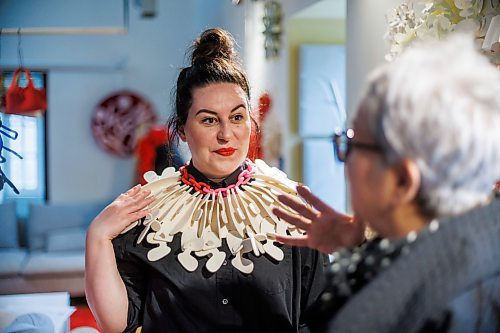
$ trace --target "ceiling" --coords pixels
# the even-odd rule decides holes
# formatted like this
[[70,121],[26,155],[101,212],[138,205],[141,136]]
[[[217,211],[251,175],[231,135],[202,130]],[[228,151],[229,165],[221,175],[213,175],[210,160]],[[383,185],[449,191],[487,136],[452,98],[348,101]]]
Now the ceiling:
[[306,19],[345,19],[346,15],[346,0],[321,0],[314,4],[293,15],[293,18]]

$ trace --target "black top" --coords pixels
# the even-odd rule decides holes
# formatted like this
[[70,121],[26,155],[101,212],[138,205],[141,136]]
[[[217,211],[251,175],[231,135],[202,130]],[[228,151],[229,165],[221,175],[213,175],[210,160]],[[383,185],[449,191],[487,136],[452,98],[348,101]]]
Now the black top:
[[[309,332],[303,321],[302,315],[318,297],[323,290],[325,266],[328,262],[328,257],[310,249],[280,246],[284,253],[284,260],[278,263],[266,255],[257,257],[252,253],[244,254],[255,264],[252,274],[243,274],[230,263],[232,256],[224,240],[222,250],[226,253],[227,259],[217,272],[211,274],[205,267],[206,257],[199,258],[199,264],[195,272],[189,272],[177,261],[177,254],[181,251],[179,234],[175,235],[173,241],[169,245],[172,249],[171,253],[156,262],[150,262],[147,258],[147,252],[155,246],[144,242],[136,245],[136,241],[143,227],[136,227],[127,233],[118,237],[113,240],[118,269],[127,289],[129,303],[127,332],[135,332],[136,327],[141,326],[144,333],[157,332]],[[223,181],[222,187],[237,181],[237,175],[245,168],[243,166]],[[187,171],[200,181],[208,181],[191,165]]]
[[345,304],[352,297],[373,279],[390,266],[401,254],[408,250],[409,245],[406,239],[389,240],[379,237],[377,237],[371,240],[365,241],[361,246],[352,248],[353,249],[343,248],[333,254],[333,262],[328,266],[326,274],[326,286],[324,292],[315,304],[309,308],[305,317],[308,324],[313,332],[324,332],[328,322]]

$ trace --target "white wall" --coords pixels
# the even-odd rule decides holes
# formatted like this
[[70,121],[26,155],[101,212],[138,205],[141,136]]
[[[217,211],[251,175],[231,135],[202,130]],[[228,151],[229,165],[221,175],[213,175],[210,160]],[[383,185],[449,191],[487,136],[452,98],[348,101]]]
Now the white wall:
[[[157,16],[150,19],[141,18],[134,1],[130,1],[130,28],[126,35],[83,36],[79,35],[22,35],[23,63],[28,67],[37,67],[48,70],[48,182],[50,202],[55,203],[80,202],[93,202],[111,199],[132,185],[135,166],[135,158],[122,159],[114,157],[100,150],[94,142],[90,129],[90,120],[94,108],[101,99],[114,91],[125,88],[135,90],[150,100],[163,122],[170,112],[170,93],[180,68],[185,64],[185,51],[193,39],[205,28],[211,26],[224,26],[237,36],[244,35],[244,11],[232,5],[231,1],[209,0],[157,0]],[[84,2],[72,0],[77,11],[60,10],[61,0],[46,0],[43,4],[43,13],[38,9],[33,9],[26,0],[1,0],[0,5],[0,27],[55,26],[70,26],[92,24],[93,17],[100,17],[108,10],[110,25],[117,26],[121,21],[121,12],[115,14],[121,0],[105,1],[94,0]],[[17,36],[3,36],[1,42],[1,55],[0,64],[4,66],[17,66]],[[100,19],[97,25],[103,25],[106,20]]]
[[289,127],[289,113],[288,49],[286,23],[295,13],[319,1],[317,0],[287,0],[281,1],[283,12],[282,24],[283,32],[281,39],[282,46],[279,57],[272,59],[265,59],[264,40],[262,33],[264,26],[262,22],[263,8],[263,4],[259,2],[245,1],[246,23],[245,65],[248,71],[252,87],[255,104],[257,106],[257,100],[261,93],[265,91],[269,93],[272,99],[272,106],[270,112],[274,113],[273,117],[275,121],[274,126],[280,126],[283,136],[283,143],[284,163],[283,167],[285,172],[290,173],[290,158],[288,146],[291,137]]
[[387,27],[386,18],[386,14],[393,8],[402,2],[402,0],[347,0],[347,36],[346,41],[347,63],[347,108],[348,114],[351,114],[355,109],[359,101],[360,94],[362,93],[366,76],[378,65],[385,62],[384,57],[390,48],[383,38]]

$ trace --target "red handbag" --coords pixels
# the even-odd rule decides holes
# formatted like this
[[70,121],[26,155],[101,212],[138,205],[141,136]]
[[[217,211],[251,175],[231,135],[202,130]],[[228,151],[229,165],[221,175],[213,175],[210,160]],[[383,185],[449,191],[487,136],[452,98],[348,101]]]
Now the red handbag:
[[[6,114],[12,114],[33,116],[40,112],[46,111],[47,105],[45,89],[39,89],[35,88],[30,71],[25,68],[19,68],[14,73],[11,84],[6,93]],[[19,77],[23,72],[27,80],[27,87],[19,87]]]

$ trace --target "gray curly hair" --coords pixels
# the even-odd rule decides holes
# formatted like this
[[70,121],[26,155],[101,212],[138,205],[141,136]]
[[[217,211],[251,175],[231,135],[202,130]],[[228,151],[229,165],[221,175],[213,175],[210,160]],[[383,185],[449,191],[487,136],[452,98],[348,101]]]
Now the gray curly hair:
[[492,187],[495,181],[500,180],[500,72],[475,50],[471,36],[455,35],[444,41],[416,44],[407,50],[395,61],[376,70],[368,80],[368,87],[358,110],[362,109],[375,140],[383,147],[386,160],[391,164],[406,157],[415,160],[421,173],[422,182],[418,199],[423,211],[434,217],[459,214],[479,205],[487,203],[492,195]]

